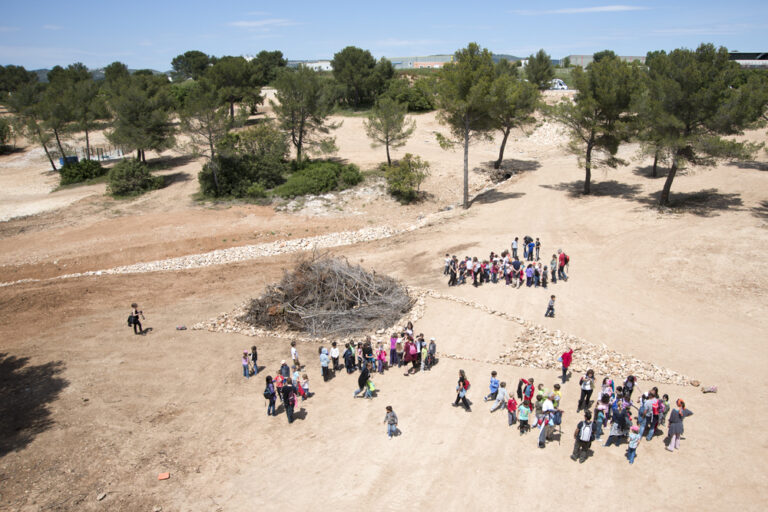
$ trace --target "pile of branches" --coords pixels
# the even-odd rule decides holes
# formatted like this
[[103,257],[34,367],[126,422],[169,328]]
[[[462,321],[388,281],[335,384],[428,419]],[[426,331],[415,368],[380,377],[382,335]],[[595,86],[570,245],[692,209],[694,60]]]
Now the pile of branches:
[[342,336],[384,328],[392,325],[412,308],[413,301],[402,284],[390,277],[366,271],[358,265],[352,265],[345,259],[314,255],[311,259],[301,260],[292,271],[286,271],[280,283],[269,285],[263,295],[250,301],[245,314],[239,320],[254,326],[272,329],[285,328],[308,333],[314,336]]

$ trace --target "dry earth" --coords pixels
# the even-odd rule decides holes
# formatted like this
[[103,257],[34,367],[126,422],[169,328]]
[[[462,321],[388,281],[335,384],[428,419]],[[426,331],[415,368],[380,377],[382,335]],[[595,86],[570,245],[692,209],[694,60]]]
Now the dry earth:
[[[354,194],[344,199],[328,199],[332,207],[294,212],[243,204],[203,204],[192,201],[200,162],[167,155],[172,185],[130,202],[105,198],[102,184],[50,192],[56,183],[35,147],[0,159],[0,283],[37,279],[0,288],[0,510],[179,510],[407,508],[454,510],[501,508],[591,510],[623,502],[629,507],[652,508],[674,503],[695,510],[763,510],[765,500],[768,445],[758,429],[764,419],[768,291],[768,177],[765,153],[753,164],[692,171],[674,182],[676,208],[660,211],[652,205],[664,178],[650,179],[645,160],[615,171],[596,172],[593,197],[576,194],[583,174],[561,148],[563,137],[549,125],[509,143],[506,164],[521,172],[493,188],[481,172],[471,174],[472,208],[437,212],[459,201],[461,154],[439,149],[432,132],[440,129],[432,113],[415,116],[419,129],[405,149],[432,162],[433,173],[425,185],[428,201],[403,208],[381,194]],[[256,343],[264,369],[272,375],[288,353],[287,339],[174,329],[212,318],[256,294],[301,255],[293,252],[176,271],[49,278],[229,248],[386,226],[418,228],[380,239],[327,249],[421,288],[448,292],[441,270],[445,252],[483,256],[508,247],[512,236],[540,236],[546,256],[562,246],[571,256],[571,279],[548,289],[513,290],[500,285],[451,289],[456,296],[676,371],[720,388],[717,394],[703,395],[695,386],[660,385],[661,391],[686,400],[691,411],[681,452],[665,452],[660,438],[640,446],[635,465],[627,465],[623,448],[594,446],[594,455],[582,466],[569,459],[576,422],[577,375],[565,385],[563,438],[539,451],[532,434],[520,438],[501,412],[491,415],[481,398],[492,368],[508,383],[529,375],[551,387],[558,371],[484,362],[510,347],[522,326],[455,302],[427,299],[416,330],[438,338],[438,350],[458,356],[443,359],[431,372],[407,377],[397,370],[375,378],[380,395],[372,402],[352,398],[356,378],[342,374],[323,384],[312,343],[299,345],[316,395],[304,404],[298,422],[266,417],[261,376],[246,382],[240,370],[239,351]],[[383,159],[383,150],[370,148],[359,117],[351,117],[337,133],[341,157],[369,169]],[[450,407],[458,368],[468,371],[475,405],[471,414]],[[124,324],[130,302],[141,303],[151,334],[135,337]],[[388,441],[383,424],[384,406],[392,404],[404,435]],[[497,147],[479,143],[469,153],[473,168],[495,159]],[[543,319],[548,293],[557,294],[557,319]],[[746,135],[754,140],[766,140],[763,131]],[[156,480],[166,470],[170,480]]]

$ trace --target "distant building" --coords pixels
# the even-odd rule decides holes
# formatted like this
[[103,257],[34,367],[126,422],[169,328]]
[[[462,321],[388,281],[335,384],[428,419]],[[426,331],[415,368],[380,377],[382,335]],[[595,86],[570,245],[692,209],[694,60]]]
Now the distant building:
[[387,57],[395,69],[406,69],[429,68],[433,68],[437,69],[442,68],[444,64],[453,61],[453,55],[431,55],[427,56],[397,57]]
[[303,65],[317,71],[332,71],[332,66],[330,60],[316,60],[312,61],[304,60],[289,60],[287,64],[288,67],[295,68],[299,66],[299,65]]
[[752,53],[742,52],[730,52],[729,55],[730,60],[736,61],[742,68],[763,69],[768,69],[768,52],[756,52]]
[[[590,64],[593,60],[593,55],[570,55],[566,58],[568,58],[571,66],[578,66],[585,67]],[[618,56],[622,61],[631,62],[637,61],[645,65],[646,56]]]

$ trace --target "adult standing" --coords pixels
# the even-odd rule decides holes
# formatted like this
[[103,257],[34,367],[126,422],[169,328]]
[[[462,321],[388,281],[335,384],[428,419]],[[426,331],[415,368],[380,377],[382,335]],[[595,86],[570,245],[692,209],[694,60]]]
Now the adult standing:
[[586,459],[592,442],[595,438],[595,431],[591,413],[588,409],[585,413],[584,420],[579,423],[574,434],[575,443],[571,459],[575,461],[578,460],[582,464]]
[[457,286],[458,268],[458,262],[456,256],[454,255],[451,260],[448,267],[449,276],[449,281],[448,286]]
[[459,377],[456,389],[457,394],[455,402],[453,404],[455,408],[461,402],[465,408],[467,412],[471,412],[471,408],[468,400],[466,396],[469,388],[470,384],[465,374],[464,370],[459,369]]
[[135,335],[139,335],[144,334],[140,321],[140,317],[143,321],[144,317],[143,312],[138,309],[138,303],[131,303],[131,311],[129,316],[130,322],[133,327]]
[[276,389],[271,376],[266,376],[266,386],[264,392],[264,397],[268,400],[268,404],[267,415],[276,415],[275,410],[275,405],[277,397]]
[[290,377],[286,379],[281,391],[286,412],[289,424],[294,421],[294,408],[296,404],[296,398],[297,390]]
[[512,256],[515,258],[519,257],[518,256],[518,237],[515,237],[514,241],[513,241],[511,246],[512,250]]
[[578,404],[577,413],[583,409],[588,409],[589,407],[591,396],[593,391],[595,378],[594,377],[594,371],[590,368],[580,380],[581,392]]
[[684,400],[678,399],[676,404],[677,408],[671,410],[668,423],[669,423],[669,443],[667,447],[667,451],[674,451],[675,449],[679,449],[680,438],[684,432],[683,424],[683,420],[687,417],[693,414],[690,410],[686,409]]
[[565,273],[565,268],[567,261],[567,255],[561,250],[563,249],[558,249],[558,278],[562,280],[567,281],[567,276]]
[[567,381],[567,373],[572,361],[573,349],[569,347],[560,357],[560,361],[562,365],[562,375],[561,379],[563,384]]
[[251,347],[251,354],[250,352],[252,366],[254,374],[255,376],[258,372],[258,359],[257,348],[255,345]]

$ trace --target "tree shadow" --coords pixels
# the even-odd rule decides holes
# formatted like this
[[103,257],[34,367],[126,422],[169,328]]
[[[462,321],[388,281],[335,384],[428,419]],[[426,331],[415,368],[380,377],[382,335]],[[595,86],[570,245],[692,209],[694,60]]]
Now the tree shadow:
[[753,215],[764,220],[768,220],[768,199],[760,202],[758,206],[752,208]]
[[[673,193],[670,197],[670,203],[667,209],[673,213],[680,213],[691,214],[703,217],[708,217],[717,216],[719,211],[737,210],[742,210],[743,202],[739,193],[720,193],[716,188],[712,188],[690,193]],[[661,190],[653,193],[638,199],[638,202],[646,206],[658,209]]]
[[510,199],[514,199],[522,197],[525,194],[521,192],[502,192],[495,189],[491,189],[474,196],[470,201],[470,207],[476,204],[490,204]]
[[495,160],[482,162],[480,166],[473,169],[475,173],[488,176],[493,183],[500,183],[507,180],[512,177],[523,172],[529,172],[538,170],[541,166],[540,162],[535,160],[504,159],[499,169],[494,169]]
[[160,156],[152,160],[149,164],[150,170],[155,171],[167,170],[188,164],[196,160],[198,157],[191,155],[178,155],[176,156]]
[[162,175],[163,179],[163,188],[167,187],[175,183],[187,182],[191,180],[192,176],[186,172],[181,171],[170,174]]
[[653,180],[664,178],[667,176],[669,169],[660,165],[657,168],[657,176],[652,176],[652,172],[653,166],[651,165],[641,167],[637,167],[631,172],[636,176],[645,178]]
[[35,366],[29,364],[29,358],[19,358],[0,352],[0,458],[13,451],[22,449],[32,442],[37,435],[52,427],[54,423],[47,405],[58,398],[61,391],[70,383],[59,375],[65,370],[62,361],[50,362]]
[[636,199],[643,187],[638,184],[628,184],[619,182],[614,180],[591,183],[591,193],[586,196],[583,192],[584,180],[577,180],[572,182],[562,182],[558,184],[548,185],[539,185],[543,188],[554,190],[567,192],[569,196],[573,198],[594,196],[597,197],[615,197],[625,199]]
[[768,171],[768,162],[748,161],[735,161],[728,163],[728,165],[734,167],[741,169],[749,169],[763,171]]
[[18,153],[23,153],[25,150],[25,148],[9,145],[4,146],[0,145],[0,156],[5,155],[10,155]]

